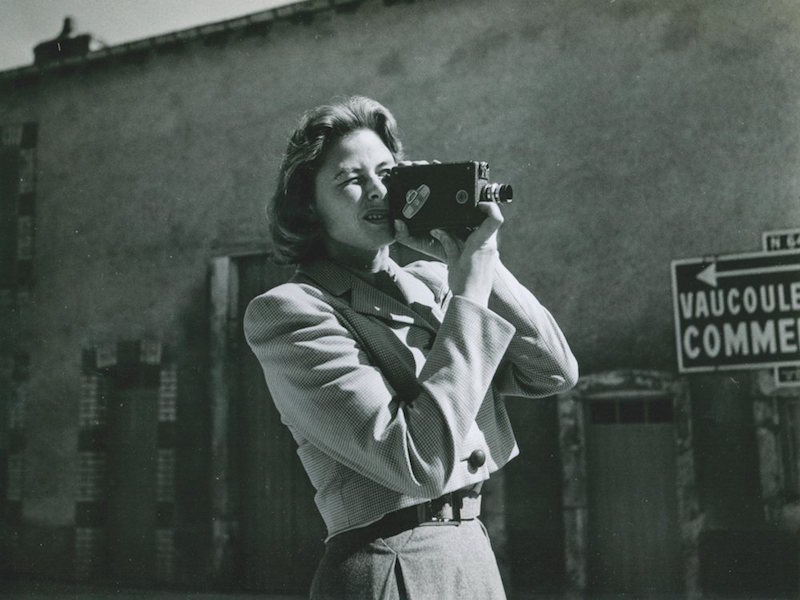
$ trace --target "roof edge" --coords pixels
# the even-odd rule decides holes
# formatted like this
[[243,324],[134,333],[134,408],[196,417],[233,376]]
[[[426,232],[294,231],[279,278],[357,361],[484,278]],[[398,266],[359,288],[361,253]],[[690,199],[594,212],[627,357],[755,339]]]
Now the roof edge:
[[277,21],[293,21],[304,23],[312,19],[314,14],[330,10],[344,11],[356,8],[366,0],[303,0],[294,3],[224,20],[209,23],[154,36],[114,45],[91,51],[84,55],[67,57],[40,65],[33,64],[0,71],[0,80],[11,80],[28,76],[34,76],[71,67],[101,62],[106,59],[120,57],[144,50],[156,50],[170,46],[176,43],[206,38],[215,34],[234,32],[250,27],[266,26]]

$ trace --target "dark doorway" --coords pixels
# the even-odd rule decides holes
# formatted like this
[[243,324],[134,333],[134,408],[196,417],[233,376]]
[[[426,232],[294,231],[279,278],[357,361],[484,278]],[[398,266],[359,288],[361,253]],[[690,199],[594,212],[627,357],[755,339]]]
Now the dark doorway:
[[587,452],[589,525],[587,573],[589,590],[594,593],[632,594],[636,597],[680,592],[682,588],[682,567],[676,485],[675,441],[671,397],[662,394],[638,395],[630,397],[611,396],[590,398],[588,403]]
[[292,275],[293,269],[274,267],[261,255],[235,258],[234,278],[238,281],[235,306],[237,317],[231,328],[234,353],[232,382],[236,382],[231,409],[230,432],[233,481],[232,497],[237,499],[239,530],[238,544],[240,579],[243,588],[277,593],[307,594],[317,564],[322,555],[325,527],[313,501],[314,491],[296,453],[296,444],[281,420],[268,391],[260,365],[245,341],[241,321],[248,302],[259,294],[287,280]]
[[106,548],[106,573],[112,581],[129,585],[151,584],[155,580],[156,516],[158,401],[157,387],[141,385],[137,373],[135,377],[115,375],[112,379],[107,408],[108,430],[107,503]]

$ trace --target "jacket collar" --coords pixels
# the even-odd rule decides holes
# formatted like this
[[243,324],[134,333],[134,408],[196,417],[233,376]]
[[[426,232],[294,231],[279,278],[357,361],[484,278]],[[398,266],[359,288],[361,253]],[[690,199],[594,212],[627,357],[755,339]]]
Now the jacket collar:
[[[310,279],[333,295],[348,303],[357,312],[374,316],[387,320],[417,325],[435,331],[442,316],[432,291],[421,281],[401,268],[397,263],[390,258],[387,265],[387,270],[408,300],[408,305],[404,304],[373,286],[348,269],[328,259],[321,259],[298,266],[297,274]],[[410,306],[414,306],[418,310],[413,310]]]
[[299,265],[297,271],[297,275],[304,276],[312,280],[333,295],[339,297],[343,296],[352,289],[354,282],[358,277],[353,273],[338,264],[328,259],[318,259],[313,261]]

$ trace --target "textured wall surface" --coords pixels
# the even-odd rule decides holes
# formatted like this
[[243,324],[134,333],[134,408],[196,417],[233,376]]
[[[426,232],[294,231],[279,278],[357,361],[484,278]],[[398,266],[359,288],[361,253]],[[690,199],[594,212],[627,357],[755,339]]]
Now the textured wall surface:
[[685,0],[527,1],[434,0],[390,5],[370,0],[351,12],[321,12],[309,23],[277,22],[265,33],[192,41],[169,52],[146,53],[83,69],[47,73],[24,87],[5,83],[0,96],[0,126],[31,121],[39,122],[34,268],[36,283],[30,300],[16,308],[0,310],[0,346],[17,348],[31,355],[24,512],[29,523],[47,528],[71,523],[76,491],[76,436],[82,348],[120,339],[160,338],[177,352],[181,401],[195,423],[198,452],[202,452],[206,397],[207,265],[210,257],[262,244],[262,202],[271,189],[286,137],[302,110],[342,94],[360,93],[376,97],[396,113],[410,157],[443,160],[479,159],[491,162],[493,178],[514,183],[516,199],[506,212],[502,252],[504,261],[551,309],[570,339],[584,373],[617,368],[676,370],[669,269],[670,259],[759,250],[762,231],[800,225],[800,4],[791,0],[703,2]]

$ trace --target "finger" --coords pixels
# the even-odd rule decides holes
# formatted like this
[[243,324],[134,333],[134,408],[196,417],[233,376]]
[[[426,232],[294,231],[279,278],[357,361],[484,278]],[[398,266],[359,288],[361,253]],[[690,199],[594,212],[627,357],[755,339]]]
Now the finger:
[[478,246],[482,246],[494,236],[496,236],[497,232],[503,223],[504,219],[499,207],[496,203],[488,202],[481,202],[476,206],[480,211],[485,213],[487,216],[479,226],[468,238],[469,242]]
[[423,160],[407,160],[403,160],[397,161],[396,166],[408,166],[419,165],[438,164],[442,164],[441,161],[435,160],[431,161]]
[[478,228],[484,228],[489,233],[497,231],[502,225],[504,221],[504,217],[498,204],[493,202],[480,202],[477,206],[478,210],[486,214],[486,217]]
[[499,205],[495,202],[479,202],[477,205],[478,210],[485,213],[489,219],[495,220],[498,224],[498,228],[505,220]]
[[395,241],[414,250],[422,253],[438,260],[446,261],[446,257],[442,246],[437,240],[430,236],[419,237],[412,234],[408,227],[407,223],[397,218],[393,223],[395,230]]
[[407,226],[405,222],[399,219],[395,219],[393,223],[395,230],[395,239],[402,242],[407,240],[411,237]]

